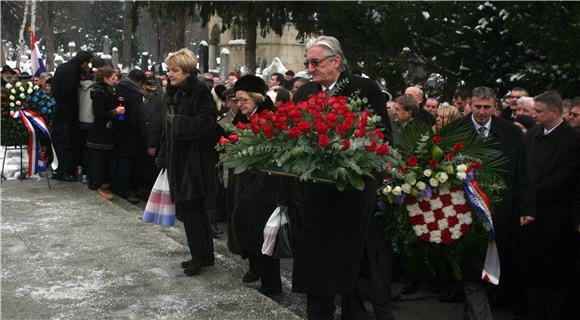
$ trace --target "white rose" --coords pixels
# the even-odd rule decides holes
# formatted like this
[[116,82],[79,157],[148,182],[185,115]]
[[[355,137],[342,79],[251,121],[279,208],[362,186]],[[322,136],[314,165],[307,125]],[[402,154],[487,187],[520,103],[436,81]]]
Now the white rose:
[[19,88],[21,92],[24,92],[26,89],[22,86]]
[[11,106],[9,107],[13,107],[16,105],[12,102],[11,101],[9,105]]
[[15,97],[12,95],[11,96],[10,94],[9,99],[13,101],[15,100]]
[[38,90],[39,88],[38,84],[37,86],[36,84],[33,88],[34,90]]
[[439,197],[434,199],[431,199],[429,202],[431,206],[431,210],[434,210],[439,209],[443,207],[443,204]]
[[456,175],[458,179],[463,181],[464,180],[465,180],[467,176],[465,172],[458,172]]
[[29,88],[27,91],[27,94],[31,94],[33,91],[33,90]]
[[436,175],[437,181],[438,179],[440,183],[444,183],[448,180],[448,176],[445,172],[441,172]]
[[23,85],[22,84],[21,82],[16,82],[15,85],[15,87],[19,87]]
[[411,217],[412,217],[419,214],[422,214],[422,212],[419,207],[416,203],[411,205],[407,205],[407,210],[410,218]]
[[417,180],[413,177],[409,179],[408,178],[407,183],[410,184],[412,186],[416,184],[417,182]]
[[455,214],[454,210],[452,206],[448,206],[443,208],[442,209],[443,212],[445,217],[449,217],[455,215]]
[[400,186],[398,186],[394,188],[393,187],[392,194],[396,196],[400,196],[401,195],[401,191],[402,191]]
[[16,101],[16,105],[19,106],[21,105],[21,101]]
[[404,183],[401,187],[402,191],[408,194],[409,192],[410,194],[411,189],[411,185],[410,185],[406,183]]
[[385,195],[387,195],[391,192],[392,188],[390,185],[388,185],[382,189],[382,193]]
[[435,231],[431,231],[430,236],[430,241],[436,243],[441,243],[441,231],[439,230],[433,230]]
[[22,93],[18,96],[22,99],[25,99],[26,97],[24,93]]
[[9,83],[7,83],[5,87],[7,89],[11,89],[12,87],[13,86]]
[[448,220],[446,219],[440,219],[438,222],[439,229],[442,230],[447,229],[449,225],[448,224]]
[[459,231],[453,231],[452,234],[452,239],[456,240],[460,238],[462,235],[463,234]]
[[466,172],[467,166],[465,164],[462,164],[458,165],[456,169],[458,173],[459,172]]
[[439,185],[439,181],[438,180],[434,178],[430,178],[429,182],[432,187],[437,187]]
[[417,182],[416,186],[418,190],[422,191],[425,190],[426,186],[426,184],[422,181],[418,181],[420,182]]
[[432,170],[430,169],[426,169],[425,171],[424,169],[424,173],[423,171],[424,176],[429,177],[432,175]]
[[433,212],[425,212],[424,215],[424,220],[426,224],[430,223],[435,222],[435,217]]

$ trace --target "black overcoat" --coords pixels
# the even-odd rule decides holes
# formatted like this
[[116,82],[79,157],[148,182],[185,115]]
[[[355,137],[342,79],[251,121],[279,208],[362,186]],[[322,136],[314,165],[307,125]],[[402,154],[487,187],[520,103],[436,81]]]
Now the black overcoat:
[[80,63],[75,59],[73,59],[60,65],[56,70],[52,79],[52,86],[51,93],[56,101],[56,105],[54,113],[54,120],[59,121],[78,121],[79,106],[78,103],[78,88],[81,78],[82,69]]
[[125,111],[124,120],[118,120],[117,116],[114,121],[113,131],[113,135],[115,143],[115,149],[114,154],[119,157],[132,157],[136,155],[138,149],[139,133],[139,116],[143,108],[143,95],[137,83],[128,79],[123,79],[117,84],[116,89],[117,96],[124,98]]
[[209,89],[194,76],[189,76],[180,87],[168,86],[167,93],[164,103],[163,122],[164,126],[162,134],[160,151],[157,162],[160,166],[167,168],[171,196],[176,204],[195,199],[203,199],[209,193],[217,189],[216,165],[218,157],[215,147],[219,133],[219,127],[216,122],[217,118],[216,110]]
[[[495,204],[492,209],[493,213],[493,224],[496,235],[496,242],[500,258],[500,266],[503,275],[507,276],[515,261],[513,259],[515,253],[514,248],[515,244],[514,240],[518,237],[520,216],[535,216],[535,196],[530,174],[530,162],[525,150],[523,132],[509,121],[492,116],[491,121],[491,128],[487,138],[490,142],[495,143],[494,148],[500,151],[509,161],[501,168],[504,172],[500,174],[507,186],[501,193],[501,201]],[[481,270],[464,275],[464,279],[475,281],[480,279]],[[471,115],[461,119],[460,124],[470,124],[474,129],[473,135],[477,135]],[[485,248],[482,248],[481,257],[485,256]]]
[[[293,279],[293,291],[304,293],[326,295],[349,294],[354,290],[359,274],[359,270],[374,208],[379,179],[366,178],[364,192],[349,188],[342,192],[337,191],[336,186],[313,183],[300,183],[299,188],[301,227],[297,235],[294,256]],[[349,83],[341,90],[334,91],[334,95],[351,96],[355,91],[360,90],[359,98],[367,97],[369,104],[368,108],[373,113],[381,116],[385,136],[390,139],[392,133],[389,119],[386,110],[384,97],[376,84],[369,80],[342,72],[339,79],[349,79]],[[312,82],[302,86],[294,96],[294,102],[306,100],[310,95],[322,89],[320,85]]]
[[95,83],[92,88],[91,92],[92,104],[92,111],[94,116],[94,120],[87,139],[87,146],[93,149],[108,150],[112,150],[114,145],[113,143],[112,128],[112,121],[117,115],[115,111],[115,95],[113,87],[102,83]]
[[546,136],[543,127],[537,126],[529,130],[525,137],[526,149],[532,164],[532,172],[537,204],[536,220],[522,228],[522,242],[521,249],[523,260],[522,272],[528,273],[532,276],[537,275],[543,277],[555,273],[560,274],[564,266],[571,266],[573,255],[572,248],[574,232],[570,225],[572,217],[571,207],[575,188],[580,170],[580,133],[576,131],[564,121]]

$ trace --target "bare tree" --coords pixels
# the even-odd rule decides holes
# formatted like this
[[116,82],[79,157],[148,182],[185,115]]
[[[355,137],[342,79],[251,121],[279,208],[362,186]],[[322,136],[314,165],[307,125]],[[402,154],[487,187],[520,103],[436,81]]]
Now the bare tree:
[[131,68],[132,52],[133,14],[134,12],[133,8],[134,3],[131,1],[124,1],[124,10],[123,33],[123,58],[122,62],[125,67]]

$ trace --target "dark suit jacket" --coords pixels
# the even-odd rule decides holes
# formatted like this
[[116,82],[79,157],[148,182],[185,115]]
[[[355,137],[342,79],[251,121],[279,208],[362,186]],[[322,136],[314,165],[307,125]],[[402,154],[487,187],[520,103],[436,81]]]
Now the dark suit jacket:
[[[508,121],[492,116],[490,133],[487,138],[498,142],[497,148],[509,160],[504,166],[505,173],[501,174],[507,186],[501,193],[502,200],[493,206],[493,222],[496,235],[496,241],[499,253],[502,272],[507,271],[513,262],[515,240],[518,236],[519,216],[535,216],[535,196],[533,186],[529,175],[530,169],[529,159],[525,152],[524,137],[520,129]],[[464,123],[468,123],[474,127],[474,134],[476,134],[471,114],[459,120]]]
[[573,230],[570,225],[571,217],[571,206],[580,168],[580,133],[570,127],[567,123],[563,122],[548,135],[544,135],[544,127],[537,126],[528,131],[525,137],[526,149],[532,164],[532,173],[537,202],[537,211],[536,220],[522,229],[524,244],[522,248],[528,271],[535,275],[545,275],[565,272],[564,268],[571,266],[573,235]]

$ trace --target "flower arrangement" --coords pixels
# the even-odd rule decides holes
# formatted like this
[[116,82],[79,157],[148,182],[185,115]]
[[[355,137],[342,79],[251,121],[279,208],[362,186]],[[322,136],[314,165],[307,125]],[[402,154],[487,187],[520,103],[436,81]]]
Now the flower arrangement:
[[442,258],[451,262],[457,277],[461,274],[456,261],[474,247],[484,245],[488,238],[486,232],[492,228],[491,223],[481,216],[479,206],[474,206],[472,197],[489,199],[493,202],[499,200],[499,193],[505,186],[498,174],[506,160],[490,141],[484,142],[475,135],[470,125],[461,125],[457,122],[449,124],[436,132],[413,122],[404,127],[394,127],[396,150],[390,154],[390,163],[384,183],[378,191],[380,205],[378,215],[385,221],[387,235],[390,239],[396,251],[409,256],[422,257],[431,262]]
[[26,128],[21,120],[14,117],[21,110],[25,110],[32,111],[44,118],[47,123],[51,120],[55,101],[52,97],[38,86],[29,81],[24,82],[20,81],[7,83],[3,91],[1,105],[1,114],[2,126],[1,130],[2,138],[2,145],[20,145],[28,143],[28,133]]
[[350,99],[343,96],[327,96],[327,92],[320,92],[313,95],[307,100],[296,104],[291,102],[281,105],[274,111],[265,110],[252,116],[248,124],[240,123],[225,128],[229,135],[220,139],[217,149],[223,152],[222,162],[225,167],[234,168],[237,174],[249,169],[253,169],[286,173],[297,177],[302,181],[322,179],[336,184],[337,190],[344,190],[348,185],[361,191],[365,185],[363,178],[384,170],[391,149],[384,141],[383,133],[376,127],[381,118],[361,108],[368,101],[355,97]]

